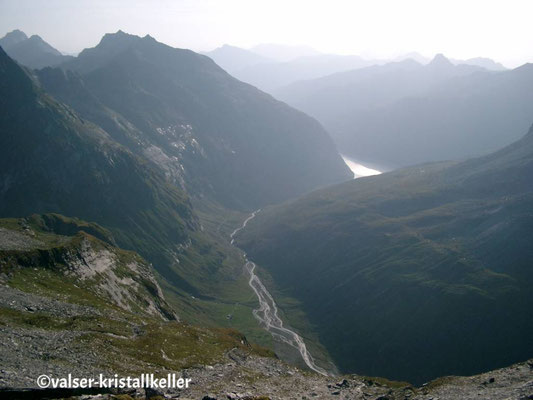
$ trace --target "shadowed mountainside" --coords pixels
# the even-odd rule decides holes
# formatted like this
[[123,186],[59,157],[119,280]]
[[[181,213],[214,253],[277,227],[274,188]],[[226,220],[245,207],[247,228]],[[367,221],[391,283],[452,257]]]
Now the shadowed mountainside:
[[469,374],[502,366],[530,357],[533,353],[532,283],[533,237],[533,128],[523,139],[493,154],[468,161],[427,164],[350,182],[312,193],[300,199],[267,209],[258,215],[237,238],[237,242],[258,265],[267,269],[279,290],[300,300],[323,343],[341,370],[406,380],[418,383],[446,374]]
[[158,42],[149,36],[142,38],[120,32],[106,35],[97,47],[83,51],[76,59],[61,66],[62,70],[44,69],[38,73],[43,85],[52,95],[76,109],[84,117],[102,126],[118,141],[134,152],[141,154],[162,168],[170,179],[193,195],[207,197],[231,208],[251,209],[299,195],[318,187],[348,179],[352,176],[328,135],[316,121],[229,75],[208,58],[188,50],[175,49]]

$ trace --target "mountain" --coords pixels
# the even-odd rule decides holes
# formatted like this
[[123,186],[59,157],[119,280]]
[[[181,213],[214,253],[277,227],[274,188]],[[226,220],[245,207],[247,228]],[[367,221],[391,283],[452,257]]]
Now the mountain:
[[69,108],[53,99],[42,91],[23,69],[0,50],[0,148],[4,150],[0,162],[0,217],[24,217],[31,214],[53,212],[97,222],[111,231],[120,246],[127,249],[134,249],[155,264],[158,269],[170,282],[184,282],[170,267],[169,260],[176,258],[171,253],[190,240],[195,231],[199,230],[199,224],[186,194],[175,186],[168,183],[163,173],[147,161],[135,155],[111,139],[105,131],[81,118]]
[[302,57],[319,55],[320,53],[314,49],[308,46],[296,45],[288,45],[268,43],[264,43],[255,46],[250,49],[253,52],[267,58],[281,62],[287,62]]
[[[464,60],[456,59],[449,59],[455,65],[468,65],[477,66],[488,70],[495,71],[502,71],[508,69],[501,64],[489,58],[483,57],[475,57]],[[412,52],[395,58],[393,61],[402,61],[406,59],[412,59],[424,65],[429,63],[431,60],[415,52]]]
[[366,60],[358,56],[325,54],[305,56],[288,61],[282,62],[275,62],[257,63],[232,72],[232,75],[241,80],[257,87],[269,93],[275,93],[277,89],[281,88],[295,82],[303,80],[315,79],[338,72],[356,69],[369,66],[378,63],[378,61]]
[[32,68],[40,68],[58,65],[71,59],[71,56],[65,56],[46,42],[38,35],[33,35],[28,38],[25,33],[19,30],[15,30],[6,34],[0,41],[0,45],[9,56],[25,66]]
[[62,70],[44,69],[38,73],[43,87],[57,98],[73,107],[84,117],[102,126],[118,141],[134,152],[148,158],[166,172],[167,178],[184,187],[194,196],[208,198],[231,208],[252,209],[304,193],[318,187],[348,179],[352,176],[328,135],[318,122],[252,87],[233,78],[207,57],[188,51],[169,47],[148,36],[142,38],[120,32],[105,35],[97,47],[82,51],[77,58],[61,66]]
[[455,64],[462,64],[478,66],[492,71],[503,71],[508,69],[501,64],[489,58],[481,57],[477,57],[464,60],[451,60]]
[[496,72],[469,65],[454,65],[443,56],[436,56],[432,62],[425,66],[408,61],[367,68],[291,85],[275,93],[277,97],[313,116],[323,123],[335,140],[341,153],[356,159],[392,168],[445,159],[460,159],[488,153],[513,142],[528,128],[533,110],[532,105],[533,71],[528,64],[514,70]]
[[268,58],[248,50],[228,45],[224,45],[212,51],[204,53],[234,77],[269,93],[297,81],[317,78],[342,71],[355,69],[373,65],[377,61],[366,60],[358,56],[313,53],[286,60],[281,60],[274,58]]
[[336,139],[340,149],[358,159],[368,159],[394,167],[410,165],[423,162],[447,159],[460,159],[491,152],[518,139],[523,131],[529,126],[533,109],[533,67],[527,64],[514,70],[499,72],[481,72],[444,81],[436,86],[421,94],[407,96],[391,103],[368,110],[354,110],[351,114],[326,124]]
[[[154,277],[152,267],[136,253],[125,251],[116,247],[111,233],[96,224],[88,223],[75,218],[68,218],[58,214],[34,215],[27,218],[17,219],[0,219],[0,260],[2,260],[2,273],[9,275],[11,284],[17,282],[27,288],[31,287],[30,281],[44,281],[36,284],[50,287],[54,285],[77,285],[87,292],[85,298],[87,302],[96,297],[119,309],[165,320],[177,320],[174,312],[164,299],[162,291]],[[84,296],[77,296],[76,300],[81,301]],[[38,273],[27,273],[30,269]]]
[[456,76],[473,72],[477,68],[467,66],[455,67],[442,56],[436,56],[432,62],[425,66],[411,59],[354,70],[341,72],[313,80],[297,82],[274,92],[277,97],[316,117],[328,126],[331,121],[340,118],[346,118],[351,112],[361,110],[368,110],[392,103],[404,97],[422,94],[434,85],[443,80]]
[[5,49],[12,47],[18,44],[27,40],[28,39],[27,35],[23,32],[17,29],[7,33],[4,37],[0,39],[0,46]]
[[[229,245],[227,237],[241,222],[242,212],[225,210],[193,188],[203,189],[201,164],[196,164],[195,175],[186,174],[188,195],[173,173],[187,155],[190,160],[205,159],[206,153],[198,144],[191,131],[192,126],[180,125],[189,134],[182,139],[187,145],[180,148],[169,130],[154,131],[152,136],[146,135],[124,117],[108,107],[87,89],[87,81],[75,72],[49,68],[33,72],[65,86],[57,86],[72,103],[72,109],[43,92],[43,82],[34,81],[24,69],[2,52],[0,62],[0,148],[4,150],[0,162],[0,217],[26,217],[31,214],[56,213],[98,223],[112,233],[117,245],[126,250],[135,251],[152,264],[167,299],[183,321],[206,326],[229,326],[238,328],[252,339],[271,347],[271,339],[257,323],[252,313],[256,303],[242,267],[242,258],[238,250]],[[128,116],[142,127],[152,123],[151,119],[133,119],[136,115],[157,118],[169,110],[159,106],[164,100],[135,104],[138,87],[133,86],[123,94],[123,101],[131,101],[132,110]],[[272,190],[276,190],[279,181],[269,180],[269,169],[250,176],[250,185],[246,180],[230,181],[228,190],[246,194],[251,185],[271,185]],[[289,160],[280,159],[270,170],[286,168],[287,184],[292,182],[291,170],[299,170],[312,180],[317,177],[306,175],[325,167],[319,156],[313,162],[318,164],[308,172],[300,170],[301,155],[297,154]],[[287,114],[316,128],[317,122],[260,93],[259,99],[281,107],[272,109],[279,121]],[[156,152],[149,141],[159,144],[166,131],[178,152],[171,158]],[[232,82],[249,87],[234,80],[206,57],[185,50],[178,55],[199,59]],[[215,151],[210,153],[213,171],[217,167],[222,172],[227,167]],[[210,114],[196,102],[192,106],[197,112],[191,116],[201,122]],[[253,171],[255,159],[242,166],[242,174],[224,179],[238,179]],[[286,142],[270,143],[278,155],[284,155]],[[251,148],[250,153],[259,159],[261,152],[268,154],[271,148]],[[73,108],[78,108],[99,124],[83,119]],[[286,122],[271,123],[273,129],[280,123],[285,124],[282,134],[293,127]],[[187,97],[181,104],[184,111],[189,111]],[[223,186],[216,176],[210,176],[215,184]],[[238,316],[229,321],[225,317],[236,312]],[[208,100],[212,93],[198,92]],[[339,170],[344,174],[346,166],[341,162]],[[126,56],[125,65],[135,66]],[[198,78],[209,83],[209,76]],[[194,209],[190,199],[196,195]],[[253,115],[247,121],[254,126]],[[332,156],[338,157],[332,145]],[[177,94],[187,92],[182,87]],[[331,143],[325,135],[326,146]],[[212,193],[207,186],[204,193]],[[240,162],[249,162],[241,156]],[[266,182],[259,182],[265,176]]]
[[215,49],[211,51],[203,53],[205,55],[209,57],[225,70],[231,74],[234,72],[253,65],[271,62],[270,59],[257,54],[249,50],[247,50],[226,44],[221,47]]
[[137,376],[148,369],[162,376],[179,371],[194,383],[183,389],[162,388],[149,390],[139,389],[113,389],[114,396],[125,398],[183,397],[199,399],[235,397],[245,389],[247,398],[283,398],[312,396],[322,399],[336,399],[340,394],[351,399],[380,398],[402,399],[406,397],[459,399],[484,397],[489,399],[505,397],[527,398],[533,360],[473,377],[444,377],[422,387],[415,387],[406,382],[393,382],[386,379],[349,375],[332,378],[302,371],[277,359],[272,352],[248,342],[246,337],[232,329],[202,328],[185,324],[174,319],[147,262],[138,255],[115,247],[110,233],[98,225],[56,214],[47,214],[18,219],[0,219],[0,319],[1,329],[0,354],[2,362],[0,393],[7,399],[44,398],[65,398],[81,400],[91,397],[108,397],[110,389],[103,387],[89,390],[37,389],[36,376],[52,370],[56,376],[91,377]]
[[[174,312],[163,296],[161,288],[157,282],[151,265],[137,254],[114,246],[110,232],[95,224],[55,214],[34,215],[26,218],[0,218],[0,322],[1,328],[0,354],[2,366],[0,390],[2,398],[11,399],[38,398],[85,398],[95,391],[37,390],[36,376],[52,371],[57,376],[89,377],[108,376],[138,376],[148,370],[163,375],[188,368],[227,363],[236,355],[245,356],[276,368],[283,368],[270,351],[248,343],[243,335],[232,329],[200,328],[177,321]],[[142,389],[142,398],[154,397]]]
[[399,56],[398,56],[391,60],[393,62],[399,62],[404,61],[410,59],[415,61],[423,65],[429,64],[428,63],[432,60],[416,52],[408,52],[410,53],[403,54]]
[[533,282],[532,258],[533,220],[533,127],[525,137],[501,150],[486,156],[465,161],[427,164],[344,183],[262,211],[236,238],[238,245],[245,250],[250,258],[271,275],[278,291],[300,303],[324,346],[342,371],[422,383],[441,375],[472,374],[526,359],[533,355],[533,296],[530,289]]

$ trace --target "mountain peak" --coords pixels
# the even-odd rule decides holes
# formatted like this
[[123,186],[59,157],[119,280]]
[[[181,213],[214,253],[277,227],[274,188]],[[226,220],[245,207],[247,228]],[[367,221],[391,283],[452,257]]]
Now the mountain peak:
[[8,33],[4,36],[4,38],[8,38],[15,39],[19,41],[20,41],[24,40],[28,38],[26,34],[22,31],[18,29],[16,29]]
[[18,29],[7,34],[4,38],[0,39],[0,45],[12,59],[23,65],[34,69],[38,69],[50,66],[55,66],[73,57],[62,55],[59,51],[49,44],[39,35],[33,35],[28,38],[26,34]]
[[101,42],[104,41],[113,40],[117,40],[129,38],[139,38],[138,36],[129,34],[121,30],[116,31],[118,32],[112,33],[107,33],[102,37]]
[[16,29],[8,33],[1,39],[0,40],[0,45],[5,49],[24,41],[28,39],[27,35],[23,32],[20,30]]
[[43,38],[38,35],[32,35],[26,40],[24,44],[28,47],[28,53],[34,53],[40,52],[48,54],[52,54],[58,56],[62,56],[61,52],[60,52],[49,44]]
[[125,49],[129,47],[134,43],[142,39],[138,36],[129,34],[119,29],[116,33],[106,33],[102,38],[97,46],[93,48],[83,50],[79,55],[90,53],[97,51],[103,51],[107,53],[114,54],[119,51]]
[[529,73],[533,72],[533,63],[526,63],[522,65],[512,70],[512,71],[516,72],[525,73],[529,74]]
[[428,65],[433,66],[453,66],[453,65],[449,59],[445,57],[442,53],[438,53]]

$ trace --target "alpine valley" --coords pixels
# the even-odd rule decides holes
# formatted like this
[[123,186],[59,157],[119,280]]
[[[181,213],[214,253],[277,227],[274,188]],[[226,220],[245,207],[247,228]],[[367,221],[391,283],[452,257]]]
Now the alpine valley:
[[[39,37],[15,29],[0,40],[0,397],[8,399],[303,399],[531,399],[533,395],[533,273],[533,129],[521,139],[515,132],[533,119],[529,99],[529,65],[510,71],[489,59],[450,62],[440,56],[425,66],[409,59],[397,62],[366,60],[358,56],[322,55],[307,47],[260,45],[250,51],[230,46],[202,54],[120,31],[103,36],[97,45],[74,56],[63,54]],[[37,377],[139,376],[145,372],[162,378],[175,373],[193,382],[187,388],[38,388]],[[337,149],[348,156],[393,168],[423,161],[433,161],[357,180]],[[424,129],[444,143],[438,151],[422,146],[410,153],[397,143]],[[427,117],[416,130],[408,129],[398,108],[405,101]],[[431,117],[447,103],[453,116],[447,143],[440,125],[431,130]],[[376,121],[381,110],[398,130],[383,147],[370,140],[392,130]],[[465,136],[464,117],[469,110],[478,127]],[[483,120],[471,110],[504,110]],[[288,104],[229,74],[279,94]],[[459,93],[468,93],[460,111],[453,104]],[[341,94],[335,92],[345,79],[351,82]],[[412,98],[424,95],[431,99],[422,105]],[[498,99],[486,100],[488,90],[495,90]],[[513,104],[504,107],[506,93]],[[491,124],[498,114],[503,121]]]

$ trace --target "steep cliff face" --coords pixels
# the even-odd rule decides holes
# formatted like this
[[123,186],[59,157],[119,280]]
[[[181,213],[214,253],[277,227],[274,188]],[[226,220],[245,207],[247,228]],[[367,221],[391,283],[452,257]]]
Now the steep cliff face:
[[151,265],[134,252],[123,250],[110,244],[113,240],[108,231],[95,224],[54,214],[46,214],[17,219],[0,219],[0,357],[2,364],[0,375],[0,396],[8,398],[69,398],[72,392],[10,392],[9,388],[27,389],[36,387],[36,378],[43,374],[56,378],[71,376],[99,378],[100,373],[113,378],[114,374],[129,375],[150,372],[178,372],[186,368],[222,363],[227,360],[226,354],[231,351],[254,356],[273,356],[269,351],[249,344],[243,335],[232,329],[212,329],[195,327],[179,322],[173,309],[168,305],[156,280]]
[[[50,274],[57,282],[79,288],[112,305],[126,311],[166,319],[177,319],[176,314],[166,302],[162,292],[154,276],[152,267],[136,253],[122,250],[105,241],[99,239],[87,232],[100,233],[105,239],[112,241],[111,235],[96,224],[89,224],[79,220],[67,218],[56,214],[36,215],[26,219],[0,219],[0,267],[8,282],[14,276],[21,274],[26,276],[27,284],[31,281],[37,281],[41,275]],[[63,230],[56,227],[69,226],[72,235],[67,236],[57,233]],[[61,288],[56,291],[61,294]]]

